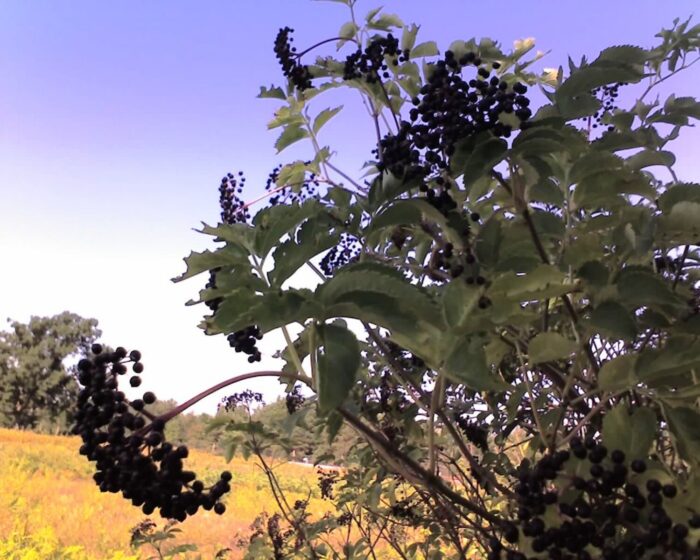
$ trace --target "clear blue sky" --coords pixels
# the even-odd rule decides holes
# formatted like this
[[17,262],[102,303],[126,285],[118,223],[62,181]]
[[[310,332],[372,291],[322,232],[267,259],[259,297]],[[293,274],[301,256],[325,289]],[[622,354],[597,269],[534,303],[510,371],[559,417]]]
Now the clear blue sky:
[[[184,302],[195,295],[204,279],[174,286],[169,280],[183,269],[182,258],[191,250],[207,247],[207,239],[191,230],[202,221],[215,222],[218,215],[218,181],[227,171],[243,169],[249,177],[251,197],[261,190],[268,171],[280,161],[271,147],[276,135],[265,126],[276,106],[273,101],[255,99],[260,85],[281,81],[271,46],[278,27],[294,26],[299,46],[332,36],[348,18],[344,5],[303,0],[211,1],[2,0],[0,10],[0,320],[56,313],[66,309],[99,319],[107,343],[141,348],[146,366],[144,384],[161,396],[182,399],[227,375],[251,370],[249,364],[231,351],[222,337],[206,338],[196,326],[205,307],[184,308]],[[516,39],[535,37],[539,49],[552,51],[539,66],[566,64],[566,57],[595,56],[599,50],[612,44],[653,45],[655,33],[677,16],[688,17],[698,5],[696,1],[637,0],[572,2],[544,0],[491,2],[394,0],[380,4],[422,27],[419,39],[437,39],[442,49],[454,39],[489,36],[508,46]],[[355,126],[362,108],[357,104],[336,120],[327,141],[340,152],[351,173],[370,155],[364,129]],[[681,177],[689,179],[700,175],[692,152],[700,137],[695,131],[676,145]],[[680,94],[697,95],[700,73],[694,68],[668,85]],[[379,3],[359,1],[357,10],[362,15]],[[262,386],[270,394],[275,383]],[[288,155],[302,157],[303,150]]]

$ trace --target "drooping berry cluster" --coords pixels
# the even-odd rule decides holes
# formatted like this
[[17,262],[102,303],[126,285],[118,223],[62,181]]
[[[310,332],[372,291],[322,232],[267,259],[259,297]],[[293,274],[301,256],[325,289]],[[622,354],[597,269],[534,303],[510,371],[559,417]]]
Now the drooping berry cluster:
[[239,196],[242,192],[245,185],[246,179],[240,170],[236,176],[230,173],[223,177],[219,189],[220,197],[221,219],[222,223],[227,224],[244,223],[250,220],[250,213],[244,202]]
[[263,394],[247,389],[244,391],[223,397],[219,406],[219,408],[224,408],[227,412],[231,412],[241,405],[249,407],[256,403],[263,403]]
[[[582,560],[601,558],[607,560],[648,559],[700,559],[700,543],[688,542],[689,527],[700,527],[700,516],[690,512],[688,524],[673,522],[663,505],[678,494],[676,485],[663,483],[648,477],[642,487],[635,481],[646,469],[646,462],[638,458],[629,462],[621,450],[609,452],[606,447],[592,440],[572,439],[571,449],[548,454],[533,465],[525,459],[516,472],[518,482],[514,489],[517,497],[517,521],[505,527],[501,539],[495,538],[490,543],[489,560],[508,559],[523,560],[527,559]],[[521,542],[529,539],[528,547],[536,554],[528,556],[511,549],[509,544]],[[580,462],[577,468],[564,469],[573,456]]]
[[[509,137],[512,131],[511,125],[504,124],[499,117],[504,114],[513,114],[523,124],[531,117],[530,100],[524,95],[528,88],[521,83],[510,84],[489,71],[475,53],[468,53],[457,59],[452,51],[446,51],[444,58],[431,65],[432,72],[419,94],[412,101],[414,106],[409,112],[410,122],[403,121],[397,134],[389,134],[382,139],[377,152],[379,170],[389,169],[395,175],[401,176],[405,173],[425,177],[447,167],[459,141],[481,132],[488,131],[496,137]],[[477,76],[469,80],[462,78],[462,70],[469,65],[477,68]],[[494,63],[491,68],[496,69],[500,67],[498,63]]]
[[364,50],[358,49],[347,57],[344,66],[344,80],[363,79],[368,83],[376,83],[383,78],[388,79],[390,75],[387,62],[394,67],[409,60],[410,53],[408,49],[401,51],[399,47],[399,40],[390,33],[385,37],[379,36],[370,41]]
[[[270,206],[274,206],[284,204],[302,203],[311,198],[319,199],[318,190],[320,184],[315,173],[309,172],[305,173],[303,181],[295,185],[286,185],[280,190],[276,185],[282,165],[277,165],[267,177],[265,188],[266,192],[275,192],[269,199]],[[307,161],[306,166],[311,162]]]
[[286,407],[289,415],[293,414],[300,409],[303,405],[306,399],[301,393],[301,387],[297,383],[292,389],[286,396],[285,401]]
[[362,246],[359,239],[352,234],[342,233],[340,238],[340,242],[326,253],[320,262],[320,267],[326,276],[331,276],[340,268],[350,263],[357,262]]
[[[128,400],[118,388],[118,377],[127,374],[129,362],[134,373],[139,374],[144,370],[140,352],[134,350],[130,353],[120,346],[113,352],[104,352],[102,347],[96,344],[92,348],[94,358],[81,360],[78,365],[78,380],[82,388],[78,396],[73,433],[80,436],[83,442],[79,452],[96,463],[96,472],[93,477],[102,492],[119,492],[147,515],[158,509],[163,517],[182,521],[202,508],[221,514],[226,508],[219,500],[230,488],[231,473],[223,472],[219,481],[207,488],[192,471],[184,470],[183,460],[188,456],[187,446],[174,446],[165,440],[165,422],[147,411],[146,406],[154,403],[156,399],[153,393],[145,392],[142,399]],[[138,387],[141,382],[140,376],[135,375],[130,378],[131,387]]]
[[324,499],[333,499],[333,489],[338,480],[339,475],[337,471],[331,470],[318,469],[317,471],[319,488],[321,492],[321,497]]
[[[597,128],[600,126],[605,126],[604,119],[606,115],[612,115],[614,111],[618,108],[615,103],[619,95],[619,89],[621,86],[628,85],[625,83],[618,83],[610,85],[605,85],[595,89],[590,92],[599,99],[602,105],[600,109],[593,115],[593,119],[592,128]],[[616,127],[612,125],[608,125],[606,130],[611,131]]]
[[258,326],[252,325],[226,336],[230,346],[234,348],[236,352],[242,352],[248,355],[248,362],[252,363],[261,361],[261,354],[255,342],[261,340],[263,336]]
[[274,50],[276,56],[282,68],[283,73],[300,92],[313,86],[311,82],[312,76],[308,67],[299,63],[296,48],[291,46],[293,39],[291,36],[294,30],[288,26],[280,29],[275,39]]

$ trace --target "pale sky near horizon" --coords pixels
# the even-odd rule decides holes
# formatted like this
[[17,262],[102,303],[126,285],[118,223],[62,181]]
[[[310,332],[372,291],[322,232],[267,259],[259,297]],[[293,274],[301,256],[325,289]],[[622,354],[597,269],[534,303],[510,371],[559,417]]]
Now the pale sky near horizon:
[[[277,156],[272,146],[278,132],[265,129],[277,103],[255,98],[260,86],[282,81],[271,46],[279,26],[295,27],[296,45],[307,45],[332,36],[349,17],[341,4],[300,0],[169,2],[62,0],[4,0],[0,5],[0,293],[0,329],[7,317],[24,321],[32,315],[50,315],[67,310],[98,319],[105,343],[141,349],[145,366],[143,389],[181,401],[225,377],[257,369],[277,369],[271,357],[252,367],[220,337],[207,337],[196,327],[207,308],[183,306],[205,284],[205,276],[176,285],[169,280],[184,270],[183,256],[211,246],[206,237],[193,231],[202,222],[218,221],[218,181],[227,171],[245,170],[251,199],[261,192],[268,172],[277,164],[310,154],[300,147]],[[654,34],[678,17],[687,18],[698,5],[695,1],[681,0],[660,4],[655,0],[590,1],[585,3],[549,0],[491,3],[486,2],[397,0],[374,2],[360,0],[357,11],[361,15],[378,5],[422,26],[418,41],[436,39],[443,50],[453,39],[490,36],[508,46],[515,40],[534,36],[540,49],[551,51],[538,67],[566,65],[567,55],[594,57],[601,49],[614,44],[654,45]],[[361,105],[343,98],[347,111],[329,125],[325,140],[338,151],[347,170],[353,174],[371,154]],[[675,144],[680,178],[698,180],[700,169],[693,155],[700,136],[695,129]],[[697,95],[700,73],[696,66],[667,85],[679,95]],[[274,398],[278,384],[269,381],[246,385]],[[201,404],[196,410],[212,412],[220,395]],[[279,337],[271,337],[260,345],[269,356]],[[339,103],[328,97],[318,109]]]

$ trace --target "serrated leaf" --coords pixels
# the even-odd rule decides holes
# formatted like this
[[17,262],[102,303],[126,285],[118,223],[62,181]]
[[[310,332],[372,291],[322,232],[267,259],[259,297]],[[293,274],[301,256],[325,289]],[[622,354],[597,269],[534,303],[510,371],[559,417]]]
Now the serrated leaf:
[[677,343],[674,347],[666,347],[659,349],[647,349],[640,353],[639,360],[636,365],[636,375],[640,381],[648,384],[665,385],[668,381],[673,386],[677,386],[676,381],[680,375],[687,374],[692,370],[700,368],[700,344]]
[[358,30],[357,25],[353,21],[349,21],[342,25],[337,36],[345,41],[339,41],[340,44],[347,40],[353,39]]
[[567,283],[566,276],[555,267],[548,265],[540,265],[529,273],[521,275],[517,275],[513,273],[507,273],[497,276],[493,281],[488,293],[496,297],[501,294],[506,297],[522,301],[554,297],[571,291],[574,287]]
[[643,65],[649,57],[649,52],[641,47],[629,45],[622,45],[605,48],[601,53],[593,64],[608,63],[613,63],[623,65],[629,64],[632,65]]
[[680,202],[693,202],[700,203],[700,184],[694,183],[679,183],[672,186],[659,197],[659,206],[664,213],[669,213],[674,205]]
[[317,326],[319,343],[323,350],[317,357],[317,366],[316,389],[318,396],[319,410],[324,413],[334,409],[341,405],[347,397],[355,382],[358,369],[360,365],[360,350],[358,341],[354,334],[346,328],[333,324],[326,324]]
[[602,434],[603,442],[609,449],[621,449],[630,460],[637,458],[646,458],[650,448],[656,436],[657,424],[655,412],[648,408],[637,408],[631,415],[625,403],[621,402],[603,416],[603,430]]
[[535,336],[528,344],[528,354],[530,363],[534,364],[557,360],[566,358],[576,350],[578,345],[575,341],[571,340],[556,332],[542,332]]
[[407,49],[410,51],[414,47],[416,38],[419,28],[416,24],[412,24],[404,27],[400,43],[400,48],[402,51]]
[[605,301],[596,307],[591,313],[589,321],[590,325],[595,331],[603,334],[604,336],[616,339],[631,340],[637,335],[637,329],[636,324],[632,316],[626,308],[617,302],[613,301]]
[[463,180],[466,186],[492,170],[505,156],[507,149],[507,143],[503,140],[487,134],[479,134],[458,142],[454,153],[450,159],[450,169],[458,176],[463,176]]
[[453,344],[447,350],[447,354],[443,366],[446,375],[453,381],[457,383],[462,383],[472,390],[479,391],[502,391],[511,387],[492,373],[486,362],[485,352],[481,340],[475,337],[470,337],[465,339],[455,337]]
[[442,300],[442,312],[447,325],[452,328],[458,328],[463,325],[473,310],[477,305],[482,291],[474,285],[468,285],[461,279],[455,279],[448,284],[444,290]]
[[410,53],[410,59],[425,57],[437,56],[440,52],[436,42],[434,41],[428,41],[419,44],[412,49]]
[[418,187],[419,183],[415,178],[405,179],[402,177],[398,177],[387,171],[376,176],[371,185],[368,197],[369,202],[372,209],[376,209],[386,202],[391,200],[412,189]]
[[643,78],[643,73],[638,69],[624,65],[610,65],[606,64],[597,66],[591,65],[580,68],[571,74],[562,84],[556,92],[556,97],[558,102],[562,101],[566,98],[572,98],[582,95],[588,95],[591,90],[605,85],[622,82],[636,83]]
[[281,205],[269,207],[257,213],[253,221],[255,228],[255,249],[259,256],[264,257],[278,242],[284,236],[292,231],[305,220],[320,213],[324,210],[316,200],[309,200],[301,204]]
[[686,308],[685,300],[673,292],[666,281],[659,276],[648,270],[642,269],[628,269],[623,270],[619,275],[617,285],[621,302],[630,306],[636,307],[645,306],[658,311],[676,311]]
[[277,87],[271,86],[268,88],[261,86],[260,91],[257,97],[265,99],[264,98],[284,100],[287,98],[284,92],[281,87]]
[[498,262],[499,256],[499,251],[502,240],[502,228],[500,220],[493,216],[479,229],[475,239],[475,252],[478,260],[488,266],[493,266]]
[[700,462],[700,413],[696,407],[682,406],[675,407],[669,406],[664,406],[664,414],[668,422],[669,427],[674,437],[681,458],[696,467]]
[[235,265],[248,262],[248,253],[241,248],[232,245],[228,245],[213,252],[208,250],[200,253],[195,252],[191,252],[189,256],[183,259],[186,265],[186,271],[180,275],[172,279],[173,282],[179,282],[187,279],[202,273],[216,268]]
[[322,301],[327,305],[346,302],[348,296],[354,293],[360,293],[377,294],[388,300],[395,300],[399,306],[412,315],[419,317],[424,321],[437,325],[441,323],[438,309],[426,293],[406,280],[397,278],[394,273],[386,273],[375,270],[342,269],[336,275],[323,285],[318,288],[317,292]]
[[281,135],[279,136],[274,145],[278,154],[286,148],[296,142],[309,136],[307,130],[296,124],[291,124],[285,127]]
[[676,160],[675,156],[672,152],[666,151],[660,151],[645,149],[630,157],[626,161],[627,165],[632,169],[637,170],[653,166],[660,166],[669,167],[673,166]]
[[636,364],[638,356],[635,354],[624,354],[604,363],[600,369],[598,376],[598,385],[602,390],[614,392],[632,389],[638,382],[635,373]]
[[343,106],[342,105],[332,109],[328,108],[321,111],[315,120],[312,127],[314,134],[317,134],[324,125],[332,118],[336,115],[342,110]]
[[271,285],[280,286],[301,267],[313,257],[337,244],[340,235],[328,231],[327,221],[309,220],[301,226],[296,240],[290,239],[278,245],[272,254],[275,266],[269,275]]
[[387,14],[385,13],[377,18],[367,22],[367,29],[374,29],[388,31],[394,28],[400,28],[404,26],[403,22],[399,16],[395,14]]

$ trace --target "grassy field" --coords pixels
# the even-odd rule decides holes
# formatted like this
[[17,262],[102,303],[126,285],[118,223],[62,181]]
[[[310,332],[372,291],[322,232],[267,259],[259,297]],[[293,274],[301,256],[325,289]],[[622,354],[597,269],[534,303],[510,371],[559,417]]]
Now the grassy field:
[[[130,529],[146,517],[117,494],[101,494],[92,480],[92,464],[78,454],[79,440],[73,437],[51,436],[0,429],[0,560],[120,560],[146,558],[145,552],[138,553],[130,548]],[[187,462],[190,468],[206,481],[215,479],[223,469],[233,472],[232,491],[224,500],[228,509],[222,517],[204,510],[178,526],[183,530],[176,542],[196,543],[203,559],[213,558],[217,550],[234,547],[238,538],[247,536],[253,519],[263,511],[275,513],[275,505],[264,475],[252,460],[247,462],[237,458],[227,465],[222,457],[192,450]],[[286,464],[278,466],[277,473],[290,500],[311,498],[308,512],[321,515],[329,506],[320,499],[314,469],[299,465]],[[239,549],[230,558],[239,558],[243,555]],[[162,522],[156,514],[152,520]]]

